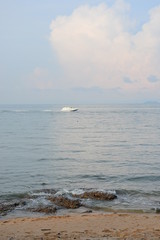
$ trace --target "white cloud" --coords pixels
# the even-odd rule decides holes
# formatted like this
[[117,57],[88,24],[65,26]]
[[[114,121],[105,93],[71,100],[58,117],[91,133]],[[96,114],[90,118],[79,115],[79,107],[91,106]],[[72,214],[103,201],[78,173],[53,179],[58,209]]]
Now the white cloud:
[[47,76],[48,74],[48,73],[47,69],[42,68],[38,67],[36,67],[33,71],[33,75],[32,73],[33,78],[43,78]]
[[[158,96],[158,90],[160,90],[160,82],[158,81],[152,82],[148,80],[150,76],[155,76],[156,79],[160,79],[159,63],[160,61],[160,5],[150,11],[150,20],[144,24],[139,32],[135,33],[131,30],[133,24],[129,19],[129,15],[130,7],[122,0],[117,0],[113,6],[109,7],[105,4],[100,4],[99,6],[91,7],[87,5],[78,8],[69,16],[60,16],[53,20],[50,27],[51,27],[50,41],[54,50],[57,54],[59,61],[65,72],[64,85],[71,87],[84,87],[91,88],[95,86],[107,89],[119,88],[129,92],[138,92],[145,89],[152,92]],[[123,80],[127,78],[132,80],[132,84],[128,84],[128,82]]]
[[30,75],[29,78],[28,77],[31,87],[33,88],[41,90],[53,89],[54,85],[53,86],[53,81],[50,80],[49,74],[48,70],[44,68],[36,67]]

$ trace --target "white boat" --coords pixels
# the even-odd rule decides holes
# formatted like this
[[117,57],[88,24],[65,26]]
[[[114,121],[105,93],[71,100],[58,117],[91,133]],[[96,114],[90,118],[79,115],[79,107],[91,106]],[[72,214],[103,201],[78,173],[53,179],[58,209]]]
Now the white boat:
[[63,112],[71,112],[79,110],[77,109],[79,108],[68,107],[64,107],[60,110]]

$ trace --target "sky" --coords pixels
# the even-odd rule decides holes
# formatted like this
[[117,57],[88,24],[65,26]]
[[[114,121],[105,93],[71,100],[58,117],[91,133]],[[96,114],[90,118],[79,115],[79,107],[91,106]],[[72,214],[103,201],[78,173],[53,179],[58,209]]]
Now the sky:
[[126,103],[160,102],[160,0],[47,0],[0,0],[0,104],[89,104]]

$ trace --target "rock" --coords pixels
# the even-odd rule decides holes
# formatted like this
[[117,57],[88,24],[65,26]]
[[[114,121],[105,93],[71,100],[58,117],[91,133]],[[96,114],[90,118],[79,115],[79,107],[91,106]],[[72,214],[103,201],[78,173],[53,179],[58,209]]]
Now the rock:
[[0,207],[0,213],[2,216],[7,215],[7,213],[13,210],[18,206],[21,204],[18,202],[14,202],[16,203],[5,204],[1,204]]
[[92,191],[90,192],[85,192],[81,194],[73,194],[73,198],[74,197],[85,199],[91,199],[102,200],[106,200],[110,201],[108,200],[113,200],[117,198],[118,197],[114,194],[110,193],[106,193],[98,191]]
[[31,208],[26,209],[33,212],[36,212],[50,214],[55,213],[57,209],[56,208],[56,207],[51,206],[47,206],[45,207]]
[[160,214],[160,208],[156,208],[156,213]]
[[26,201],[21,201],[20,204],[22,206],[26,206],[27,205]]
[[92,213],[94,211],[90,210],[87,210],[82,213]]
[[64,207],[68,209],[70,208],[71,209],[75,209],[80,207],[81,205],[80,201],[76,199],[77,200],[73,199],[69,199],[63,196],[59,196],[55,197],[49,197],[48,200],[49,200],[58,206]]

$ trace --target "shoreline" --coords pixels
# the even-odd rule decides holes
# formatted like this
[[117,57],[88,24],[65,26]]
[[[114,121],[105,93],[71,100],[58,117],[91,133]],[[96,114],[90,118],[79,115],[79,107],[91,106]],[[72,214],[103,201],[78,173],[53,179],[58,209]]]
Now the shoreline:
[[94,239],[98,240],[105,239],[145,239],[149,240],[152,239],[160,239],[160,215],[151,213],[123,213],[117,212],[115,213],[92,213],[72,214],[60,216],[51,216],[28,218],[29,217],[21,218],[16,218],[4,220],[0,220],[0,226],[1,240],[48,240],[61,239],[65,240],[74,239],[81,239],[85,240]]

